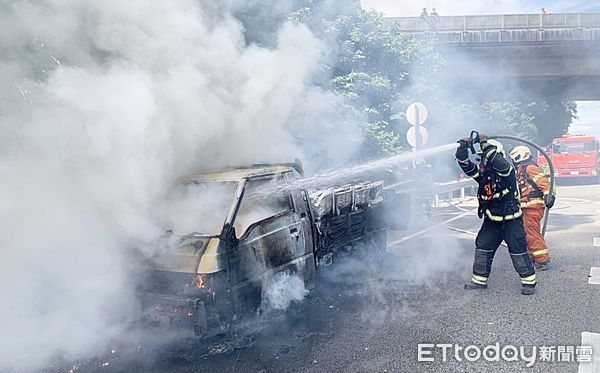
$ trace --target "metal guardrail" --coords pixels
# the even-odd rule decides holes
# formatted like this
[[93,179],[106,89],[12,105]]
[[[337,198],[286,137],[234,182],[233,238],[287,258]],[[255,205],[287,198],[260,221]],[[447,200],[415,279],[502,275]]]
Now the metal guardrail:
[[470,187],[477,186],[477,184],[475,180],[471,178],[465,178],[465,179],[447,182],[441,183],[435,183],[434,192],[437,193],[447,193],[453,191],[459,190],[466,187]]
[[416,32],[421,31],[455,31],[459,30],[466,31],[489,30],[522,29],[541,29],[564,28],[600,28],[600,13],[558,13],[556,14],[512,14],[490,15],[454,16],[432,17],[392,17],[388,18],[397,30],[402,31]]
[[[478,185],[474,179],[470,178],[463,178],[465,179],[446,182],[439,182],[433,183],[432,189],[428,189],[428,195],[433,197],[435,207],[439,206],[440,199],[450,201],[455,197],[455,192],[459,190],[459,198],[465,198],[467,194],[465,190],[472,188],[476,188]],[[406,180],[398,183],[386,186],[386,189],[393,189],[397,193],[413,193],[418,191],[417,187],[414,184],[414,180]]]
[[456,191],[460,191],[460,198],[465,198],[466,194],[465,190],[468,188],[473,188],[477,187],[476,181],[470,178],[465,178],[465,179],[454,181],[434,184],[434,205],[435,207],[439,206],[440,196],[443,195],[447,196],[447,200],[451,201]]

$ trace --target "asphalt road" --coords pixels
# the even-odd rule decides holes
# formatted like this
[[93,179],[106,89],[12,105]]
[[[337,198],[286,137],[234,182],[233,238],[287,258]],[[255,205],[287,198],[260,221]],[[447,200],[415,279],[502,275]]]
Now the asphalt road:
[[[150,349],[145,341],[136,346],[124,346],[102,357],[78,364],[77,371],[126,372],[385,372],[511,372],[520,371],[543,372],[578,372],[580,363],[559,361],[556,354],[552,362],[540,361],[540,347],[581,346],[583,332],[600,333],[600,285],[587,284],[591,266],[600,266],[600,247],[593,247],[593,237],[600,237],[600,185],[559,186],[557,203],[551,214],[547,237],[552,257],[551,270],[538,273],[539,283],[535,296],[520,295],[520,284],[505,247],[498,249],[487,291],[465,291],[462,284],[469,280],[475,239],[471,234],[437,226],[425,233],[391,248],[391,253],[383,258],[379,255],[347,258],[324,271],[318,285],[302,303],[295,303],[283,314],[273,315],[245,328],[238,338],[207,342],[192,342]],[[506,346],[523,347],[527,357],[537,347],[537,359],[530,368],[522,358],[517,361],[487,361],[482,358],[476,361],[466,361],[464,352],[456,359],[454,345],[465,347],[473,345],[482,350],[497,343],[500,350]],[[474,208],[473,203],[465,202],[455,206],[436,209],[432,219],[437,222],[448,220]],[[418,361],[418,344],[451,344],[446,361],[442,360],[442,349],[432,352],[433,362]],[[476,233],[481,223],[473,212],[449,223],[451,227]],[[406,237],[407,232],[392,232],[389,242]],[[413,227],[413,231],[431,225],[423,220]],[[590,371],[591,363],[583,364],[581,372]],[[600,345],[595,354],[600,358]],[[498,356],[488,351],[488,357]]]

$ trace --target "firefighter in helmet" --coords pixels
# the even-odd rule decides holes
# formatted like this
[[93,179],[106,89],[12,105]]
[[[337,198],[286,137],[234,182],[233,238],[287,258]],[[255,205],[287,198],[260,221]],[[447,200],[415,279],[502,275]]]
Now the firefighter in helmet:
[[554,203],[554,195],[550,191],[550,182],[538,165],[533,161],[531,152],[529,148],[525,146],[517,146],[508,154],[517,168],[517,179],[521,195],[520,201],[523,214],[524,225],[526,233],[529,253],[537,270],[546,270],[550,261],[550,256],[546,242],[540,230],[540,224],[545,212],[545,208],[551,208]]
[[470,138],[459,140],[460,145],[456,152],[456,159],[465,174],[475,179],[479,186],[477,195],[479,204],[478,215],[484,220],[475,242],[476,246],[471,281],[464,286],[468,290],[479,289],[486,289],[495,253],[503,239],[507,244],[513,265],[520,278],[522,286],[521,293],[525,295],[530,295],[534,293],[537,279],[533,264],[527,252],[526,234],[523,226],[522,213],[519,203],[519,192],[517,184],[515,170],[511,163],[506,160],[502,144],[497,141],[489,139],[481,133],[479,137],[481,153],[477,164],[469,160],[469,154]]

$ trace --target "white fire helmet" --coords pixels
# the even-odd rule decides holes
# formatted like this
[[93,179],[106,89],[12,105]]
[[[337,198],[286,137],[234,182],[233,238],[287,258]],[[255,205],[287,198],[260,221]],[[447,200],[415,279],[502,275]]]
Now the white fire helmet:
[[509,155],[510,157],[515,163],[519,163],[527,160],[531,158],[531,152],[529,148],[525,146],[520,145],[512,149]]
[[487,143],[496,147],[496,151],[499,153],[501,153],[505,158],[506,156],[503,144],[498,141],[493,139],[489,139],[488,141],[487,139]]
[[[502,156],[506,157],[503,144],[498,141],[493,139],[491,139],[487,140],[488,145],[489,144],[496,147],[497,152],[502,154]],[[481,159],[483,152],[481,148],[479,148],[476,155],[475,160],[477,162],[481,162]]]

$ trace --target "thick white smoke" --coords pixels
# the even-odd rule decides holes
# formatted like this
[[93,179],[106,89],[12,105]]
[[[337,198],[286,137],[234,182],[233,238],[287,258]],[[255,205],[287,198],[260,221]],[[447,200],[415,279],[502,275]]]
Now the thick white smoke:
[[302,301],[309,291],[305,288],[303,279],[299,275],[283,272],[279,272],[273,276],[265,290],[265,294],[264,305],[267,310],[284,310],[288,308],[293,301]]
[[325,46],[301,25],[285,24],[277,35],[277,48],[267,49],[245,44],[242,25],[227,13],[229,6],[183,0],[175,2],[159,0],[76,2],[65,0],[11,1],[0,4],[0,165],[0,227],[0,299],[0,368],[37,369],[56,353],[75,359],[99,350],[104,342],[121,333],[133,311],[133,285],[127,275],[126,249],[146,244],[161,234],[159,203],[174,177],[190,170],[252,161],[288,161],[296,157],[318,162],[341,162],[352,153],[358,131],[340,109],[340,98],[311,84],[318,71]]

